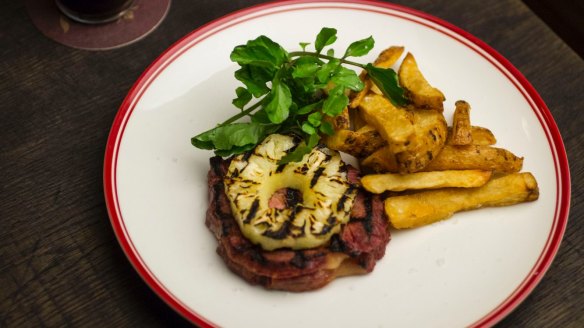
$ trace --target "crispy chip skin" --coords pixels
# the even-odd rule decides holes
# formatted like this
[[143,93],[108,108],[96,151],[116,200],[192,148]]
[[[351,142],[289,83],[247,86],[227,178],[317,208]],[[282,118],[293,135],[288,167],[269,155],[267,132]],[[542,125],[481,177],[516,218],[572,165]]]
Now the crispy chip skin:
[[438,89],[430,85],[419,69],[416,61],[414,57],[411,53],[408,53],[402,62],[398,71],[399,84],[406,90],[406,94],[417,108],[434,109],[440,112],[443,112],[443,102],[446,100],[444,94]]
[[537,200],[539,196],[539,190],[537,182],[531,173],[525,172],[506,175],[492,180],[483,186],[471,189],[451,188],[420,192],[402,196],[389,197],[385,201],[385,210],[393,227],[399,229],[418,227],[449,218],[456,212],[477,209],[482,207],[505,206],[512,205],[524,202]]
[[471,107],[466,101],[460,100],[455,102],[455,110],[453,116],[452,133],[451,144],[456,145],[469,145],[473,143],[472,134],[472,130],[470,120],[470,111]]
[[443,171],[419,172],[407,174],[401,174],[391,173],[366,175],[362,177],[361,182],[362,186],[369,192],[380,194],[386,191],[396,191],[445,188],[447,187],[468,188],[479,187],[488,182],[492,175],[492,171],[472,170],[447,170]]

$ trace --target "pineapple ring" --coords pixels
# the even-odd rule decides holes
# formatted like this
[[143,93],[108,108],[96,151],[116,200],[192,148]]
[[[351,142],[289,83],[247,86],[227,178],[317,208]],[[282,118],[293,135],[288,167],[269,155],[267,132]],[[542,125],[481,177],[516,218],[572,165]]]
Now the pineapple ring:
[[[252,151],[233,157],[224,180],[225,190],[231,205],[232,212],[244,236],[267,251],[286,247],[294,249],[312,248],[325,244],[332,236],[340,231],[342,225],[348,222],[357,190],[348,180],[346,167],[338,152],[321,147],[316,147],[299,162],[294,162],[283,165],[278,164],[281,158],[297,146],[298,142],[291,136],[272,134]],[[298,190],[302,195],[302,200],[296,204],[283,208],[274,208],[269,206],[269,201],[273,194],[284,187]]]

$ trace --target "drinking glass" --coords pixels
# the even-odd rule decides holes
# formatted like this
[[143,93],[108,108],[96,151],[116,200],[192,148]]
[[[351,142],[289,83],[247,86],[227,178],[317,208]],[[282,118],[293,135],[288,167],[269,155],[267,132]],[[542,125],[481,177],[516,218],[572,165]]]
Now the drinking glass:
[[91,24],[101,24],[111,22],[116,20],[125,14],[126,11],[131,8],[134,0],[55,0],[57,6],[61,12],[69,18],[80,23]]

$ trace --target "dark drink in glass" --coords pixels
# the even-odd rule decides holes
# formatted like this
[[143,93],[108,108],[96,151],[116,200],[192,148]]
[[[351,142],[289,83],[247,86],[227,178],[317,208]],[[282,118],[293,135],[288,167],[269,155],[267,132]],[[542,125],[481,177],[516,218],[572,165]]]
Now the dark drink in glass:
[[89,24],[98,24],[110,22],[115,20],[122,16],[131,6],[134,0],[55,0],[57,6],[63,14],[76,21]]

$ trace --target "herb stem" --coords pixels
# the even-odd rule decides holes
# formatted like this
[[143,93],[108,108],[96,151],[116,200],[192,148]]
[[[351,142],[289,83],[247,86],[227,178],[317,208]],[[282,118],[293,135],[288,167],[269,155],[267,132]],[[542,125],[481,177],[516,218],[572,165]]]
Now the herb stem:
[[339,58],[322,54],[320,53],[304,51],[295,51],[289,53],[290,57],[307,56],[311,56],[323,59],[326,59],[330,60],[337,59],[341,61],[341,63],[347,64],[359,67],[365,69],[365,65],[363,64],[351,61],[344,58]]
[[224,126],[230,124],[247,115],[248,115],[260,106],[262,102],[260,101],[253,105],[237,114],[233,116],[219,125],[219,127]]

